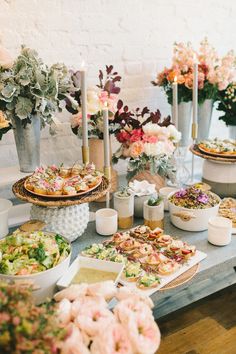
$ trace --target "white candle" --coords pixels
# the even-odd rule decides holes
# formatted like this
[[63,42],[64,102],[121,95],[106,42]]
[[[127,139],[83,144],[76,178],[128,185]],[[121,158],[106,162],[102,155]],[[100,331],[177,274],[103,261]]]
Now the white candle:
[[81,94],[82,114],[82,146],[86,148],[88,147],[88,136],[87,117],[87,74],[84,61],[82,62],[80,70],[81,82]]
[[198,65],[196,57],[196,55],[194,56],[193,73],[193,124],[197,124],[198,122]]
[[174,82],[172,85],[173,95],[173,122],[175,125],[177,130],[178,128],[178,85],[177,78],[175,75]]
[[109,125],[108,112],[107,103],[105,103],[105,106],[103,110],[103,131],[104,149],[104,165],[105,169],[109,168],[110,166],[110,155],[109,136]]

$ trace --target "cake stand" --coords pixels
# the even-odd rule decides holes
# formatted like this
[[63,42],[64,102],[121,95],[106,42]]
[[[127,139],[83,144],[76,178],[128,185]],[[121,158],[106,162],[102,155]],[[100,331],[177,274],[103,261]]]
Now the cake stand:
[[204,153],[199,150],[197,145],[192,145],[190,150],[193,154],[200,157],[204,159],[202,175],[202,181],[210,185],[212,189],[212,191],[222,197],[236,197],[236,157],[228,157],[214,156]]
[[88,203],[95,201],[105,195],[110,187],[108,179],[103,176],[101,184],[95,189],[87,193],[80,196],[71,197],[60,199],[46,198],[42,196],[38,196],[34,195],[25,189],[24,183],[28,176],[19,180],[13,185],[12,190],[16,197],[24,201],[32,204],[30,214],[32,219],[40,220],[46,223],[45,230],[59,233],[66,237],[69,241],[73,241],[83,234],[89,221],[89,207]]

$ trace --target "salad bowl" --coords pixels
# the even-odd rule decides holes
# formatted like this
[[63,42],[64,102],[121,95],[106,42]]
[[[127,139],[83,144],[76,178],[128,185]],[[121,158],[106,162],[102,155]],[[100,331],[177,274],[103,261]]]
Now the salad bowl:
[[[50,255],[46,258],[44,263],[47,268],[43,267],[40,263],[38,270],[29,274],[24,270],[29,266],[29,262],[32,262],[32,258],[29,259],[20,252],[16,248],[11,252],[13,248],[9,239],[12,235],[8,236],[1,240],[0,245],[0,280],[25,286],[31,286],[33,290],[32,293],[36,304],[39,304],[52,297],[55,291],[57,281],[62,277],[69,267],[71,255],[71,244],[67,239],[60,235],[51,232],[37,231],[32,234],[39,233],[39,236],[44,235],[48,238],[54,238],[58,236],[58,240],[62,243],[59,243],[59,248],[66,244],[67,250],[63,256],[59,259],[57,263],[55,261],[51,267],[46,263],[48,258],[52,257],[54,251],[52,247],[50,251],[45,253]],[[25,233],[18,230],[20,236],[14,239],[15,246],[18,241],[20,245],[20,237],[24,238],[24,248],[25,246]],[[20,269],[16,275],[14,269],[12,263],[19,267],[19,263],[22,265],[22,269]],[[28,254],[36,251],[32,248],[24,252]],[[42,252],[38,251],[38,257],[42,259]],[[10,270],[5,268],[10,264],[11,264]],[[4,246],[1,246],[3,242]],[[14,257],[16,258],[14,263]],[[6,255],[9,254],[9,257]]]
[[[173,225],[180,229],[187,231],[191,231],[195,232],[207,230],[208,228],[208,222],[210,218],[217,216],[221,200],[219,196],[211,192],[205,192],[200,195],[207,195],[212,198],[212,205],[202,205],[201,203],[197,203],[193,202],[193,204],[188,207],[180,205],[182,203],[176,204],[173,200],[173,196],[179,193],[181,194],[184,190],[179,190],[173,192],[169,194],[168,199],[170,218]],[[205,203],[203,196],[202,199]]]

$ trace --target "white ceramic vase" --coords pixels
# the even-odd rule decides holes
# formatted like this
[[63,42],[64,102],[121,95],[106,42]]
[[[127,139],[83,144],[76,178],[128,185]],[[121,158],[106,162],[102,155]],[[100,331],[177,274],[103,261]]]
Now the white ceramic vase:
[[229,127],[229,138],[232,139],[236,140],[236,125],[231,125],[227,126]]
[[180,143],[180,146],[188,146],[190,142],[191,121],[192,103],[192,101],[188,101],[190,102],[182,102],[178,104],[178,130],[181,132],[182,136]]

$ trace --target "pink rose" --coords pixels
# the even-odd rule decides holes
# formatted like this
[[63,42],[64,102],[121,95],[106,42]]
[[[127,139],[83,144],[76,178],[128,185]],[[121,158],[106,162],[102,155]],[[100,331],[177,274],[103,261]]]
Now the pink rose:
[[71,126],[72,128],[81,127],[82,125],[82,113],[80,112],[76,113],[78,114],[72,115],[71,120]]
[[126,332],[123,327],[122,328],[121,324],[116,323],[112,323],[114,324],[108,326],[104,331],[100,333],[100,335],[95,337],[90,349],[91,353],[92,354],[131,354],[135,353],[132,350],[131,345]]
[[131,134],[130,140],[131,142],[135,142],[141,140],[143,133],[142,129],[136,129],[132,130],[130,134]]
[[105,103],[108,101],[108,92],[106,91],[101,91],[99,94],[99,99],[103,105]]
[[143,141],[149,143],[156,143],[158,139],[157,138],[156,136],[152,135],[151,136],[147,135],[144,134],[142,138]]
[[136,158],[141,155],[144,151],[144,145],[142,141],[137,141],[133,143],[130,147],[130,155],[132,158]]

